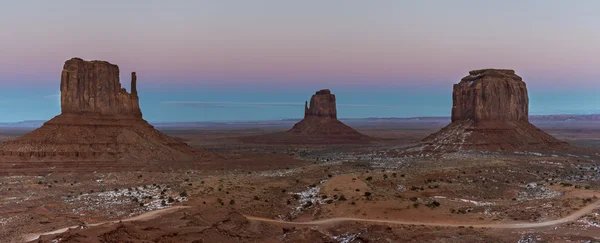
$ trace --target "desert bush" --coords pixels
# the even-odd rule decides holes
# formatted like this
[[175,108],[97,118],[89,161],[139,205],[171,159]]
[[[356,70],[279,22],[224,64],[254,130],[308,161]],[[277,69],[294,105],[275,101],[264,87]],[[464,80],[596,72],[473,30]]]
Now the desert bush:
[[428,203],[426,206],[430,208],[435,208],[440,206],[441,204],[439,202],[435,201]]

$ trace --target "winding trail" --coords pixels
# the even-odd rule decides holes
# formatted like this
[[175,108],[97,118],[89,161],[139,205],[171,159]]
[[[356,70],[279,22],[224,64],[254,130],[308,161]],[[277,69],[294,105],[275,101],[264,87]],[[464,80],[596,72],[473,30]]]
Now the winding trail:
[[596,207],[600,206],[600,200],[599,200],[582,208],[568,216],[560,219],[542,222],[532,223],[516,223],[494,224],[464,224],[456,223],[452,224],[448,223],[424,222],[396,220],[363,219],[359,218],[341,217],[301,222],[283,221],[246,215],[244,215],[248,220],[289,225],[324,225],[345,222],[362,222],[369,223],[388,224],[411,225],[440,226],[443,227],[458,227],[462,226],[466,227],[487,228],[506,229],[529,228],[537,228],[558,225],[574,221],[594,210]]
[[[470,224],[425,222],[393,220],[366,219],[346,217],[341,217],[301,222],[283,221],[246,215],[244,215],[248,220],[253,221],[279,224],[286,225],[307,225],[305,226],[325,225],[346,222],[359,222],[381,224],[412,225],[438,226],[445,227],[458,227],[462,226],[466,227],[483,228],[509,229],[528,228],[537,228],[558,225],[574,221],[591,212],[596,208],[600,206],[600,200],[598,200],[561,219],[542,222],[532,223],[517,223],[495,224]],[[188,206],[175,206],[158,210],[147,212],[134,217],[121,220],[114,220],[85,225],[91,227],[122,222],[137,221],[144,221],[185,208],[191,208]],[[27,242],[35,240],[44,235],[59,234],[82,226],[78,225],[59,229],[49,232],[28,234],[23,236],[24,240]]]
[[[174,206],[172,207],[166,208],[147,212],[134,217],[129,218],[121,220],[117,220],[107,221],[91,224],[86,224],[86,227],[91,227],[122,222],[137,221],[143,221],[155,218],[161,215],[165,214],[184,208],[189,208],[189,206]],[[30,241],[37,240],[41,236],[45,235],[49,235],[63,233],[70,229],[74,229],[82,226],[78,225],[76,226],[72,226],[63,228],[48,232],[40,233],[33,233],[22,236],[26,243]]]

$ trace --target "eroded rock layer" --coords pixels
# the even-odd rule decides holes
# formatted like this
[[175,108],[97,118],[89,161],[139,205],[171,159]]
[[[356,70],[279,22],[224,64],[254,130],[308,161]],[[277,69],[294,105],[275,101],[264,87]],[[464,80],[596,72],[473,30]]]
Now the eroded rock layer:
[[305,106],[304,119],[297,123],[289,130],[285,132],[240,138],[244,143],[274,144],[346,144],[363,143],[371,140],[371,138],[358,132],[337,119],[336,98],[327,88],[316,92],[311,98],[309,107],[309,102],[305,102]]
[[352,128],[339,121],[337,118],[336,99],[334,94],[331,94],[330,90],[326,89],[317,92],[310,98],[310,107],[305,103],[305,114],[304,119],[294,125],[288,132],[318,136],[335,136],[362,137],[364,136]]
[[79,58],[73,58],[65,62],[61,77],[61,110],[63,114],[68,113],[80,114],[81,113],[95,113],[103,115],[112,115],[142,117],[139,105],[139,99],[137,95],[136,78],[136,74],[132,72],[131,94],[126,92],[121,86],[119,78],[119,70],[118,66],[105,61],[85,61]]
[[546,150],[567,145],[529,123],[528,118],[528,96],[525,82],[512,70],[484,69],[472,71],[458,83],[454,85],[453,94],[452,123],[439,131],[422,140],[421,149],[439,151],[480,150]]
[[0,153],[3,161],[33,160],[38,161],[79,160],[108,161],[154,161],[195,159],[200,154],[206,155],[206,153],[199,151],[176,139],[170,137],[158,131],[142,118],[136,87],[137,77],[132,73],[131,93],[126,92],[119,81],[119,70],[118,66],[102,61],[86,61],[75,57],[65,62],[61,80],[61,105],[62,113],[48,121],[41,127],[19,138],[0,144]]

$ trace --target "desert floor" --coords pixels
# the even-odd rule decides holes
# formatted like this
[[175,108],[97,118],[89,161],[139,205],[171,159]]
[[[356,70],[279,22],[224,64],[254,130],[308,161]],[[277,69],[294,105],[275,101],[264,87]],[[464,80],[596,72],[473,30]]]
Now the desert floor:
[[[171,128],[161,130],[172,136],[179,137],[195,147],[219,154],[218,158],[202,159],[192,162],[147,163],[139,162],[47,161],[34,164],[17,162],[0,164],[0,238],[3,242],[320,242],[600,242],[600,130],[591,125],[565,125],[561,123],[549,123],[538,126],[554,136],[580,148],[564,151],[479,152],[466,151],[443,154],[402,154],[406,146],[438,130],[442,125],[434,123],[397,126],[356,126],[360,132],[379,139],[371,144],[355,145],[264,145],[241,142],[243,137],[283,131],[282,128]],[[22,135],[27,129],[0,130],[0,140],[4,141]]]

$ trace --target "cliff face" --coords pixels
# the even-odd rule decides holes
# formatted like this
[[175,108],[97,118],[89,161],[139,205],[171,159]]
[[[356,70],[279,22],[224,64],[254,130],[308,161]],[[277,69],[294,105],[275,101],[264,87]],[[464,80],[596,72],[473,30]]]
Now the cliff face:
[[[336,98],[329,89],[324,89],[316,92],[310,99],[310,108],[307,101],[305,104],[305,110],[304,119],[293,126],[288,132],[291,134],[300,134],[308,136],[310,138],[318,138],[325,142],[329,139],[337,139],[338,141],[347,140],[366,140],[368,137],[358,132],[357,131],[341,122],[337,119]],[[300,140],[300,138],[295,138]]]
[[63,114],[93,113],[103,115],[112,115],[138,117],[142,118],[136,87],[136,74],[132,72],[131,94],[126,92],[121,86],[119,79],[119,70],[118,66],[104,61],[85,61],[79,58],[74,58],[65,62],[61,77],[61,110]]
[[305,118],[310,117],[323,117],[337,119],[336,100],[335,95],[330,93],[332,92],[328,89],[325,89],[318,91],[311,97],[310,102],[310,107],[306,106],[309,105],[305,103]]
[[131,93],[127,93],[119,81],[119,70],[118,66],[102,61],[85,61],[76,57],[65,62],[61,78],[61,105],[62,113],[48,121],[41,127],[19,138],[0,144],[0,162],[10,161],[11,162],[23,160],[60,161],[84,160],[89,161],[168,161],[193,160],[201,156],[208,156],[205,152],[191,148],[185,143],[161,133],[145,121],[140,110],[137,89],[137,80],[136,73],[132,73],[131,88]]
[[485,121],[528,121],[528,107],[529,103],[526,85],[523,81],[521,77],[517,76],[513,70],[484,69],[472,71],[457,84],[453,86],[453,98],[452,121],[462,121],[471,120],[476,122]]
[[420,151],[437,151],[444,152],[466,150],[521,150],[538,151],[559,148],[567,144],[560,141],[531,124],[528,119],[528,95],[525,82],[511,70],[489,69],[472,71],[458,83],[454,85],[453,92],[452,123],[433,134],[422,140]]

